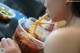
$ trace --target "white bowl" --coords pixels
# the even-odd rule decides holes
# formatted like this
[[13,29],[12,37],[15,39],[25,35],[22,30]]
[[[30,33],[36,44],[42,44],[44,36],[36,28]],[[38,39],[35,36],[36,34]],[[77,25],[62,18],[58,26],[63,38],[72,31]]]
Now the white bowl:
[[[10,19],[15,17],[15,13],[11,8],[6,5],[2,3],[0,3],[0,7],[1,6],[8,10],[12,15],[13,16],[8,16],[9,19],[10,17]],[[6,16],[6,15],[5,14],[5,16]]]

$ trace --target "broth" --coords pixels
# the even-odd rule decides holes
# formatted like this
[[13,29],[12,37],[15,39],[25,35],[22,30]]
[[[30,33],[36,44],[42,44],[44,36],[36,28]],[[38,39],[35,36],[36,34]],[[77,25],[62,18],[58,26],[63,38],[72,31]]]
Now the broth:
[[[43,44],[31,38],[29,37],[31,36],[26,35],[23,31],[19,30],[15,30],[17,31],[14,33],[14,39],[19,46],[22,52],[23,53],[40,53],[42,50]],[[36,37],[35,37],[37,40],[41,41],[39,37],[35,34]],[[29,32],[29,30],[25,28],[23,29],[27,32]]]

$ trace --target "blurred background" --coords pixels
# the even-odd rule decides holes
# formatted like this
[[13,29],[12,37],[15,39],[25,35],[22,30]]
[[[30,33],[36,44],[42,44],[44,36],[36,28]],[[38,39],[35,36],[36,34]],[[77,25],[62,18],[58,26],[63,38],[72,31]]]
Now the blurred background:
[[25,18],[33,17],[37,19],[38,18],[40,17],[38,16],[42,16],[45,12],[46,8],[44,6],[44,0],[0,0],[0,3],[2,3],[10,7],[11,8],[12,8],[16,15],[13,19],[12,18],[8,24],[6,24],[0,23],[0,37],[6,37],[11,38],[15,31],[18,24],[18,21],[19,19],[24,17]]
[[45,9],[46,9],[44,6],[44,0],[0,0],[0,2],[1,2],[9,6],[10,7],[19,11],[26,15],[28,17],[33,17],[37,18],[45,13]]

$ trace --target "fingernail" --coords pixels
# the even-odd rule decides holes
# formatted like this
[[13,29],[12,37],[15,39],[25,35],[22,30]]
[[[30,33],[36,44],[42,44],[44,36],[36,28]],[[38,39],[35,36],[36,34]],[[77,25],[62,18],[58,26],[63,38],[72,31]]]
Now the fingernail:
[[5,40],[7,38],[2,38],[2,40]]
[[7,38],[7,40],[12,40],[9,38]]

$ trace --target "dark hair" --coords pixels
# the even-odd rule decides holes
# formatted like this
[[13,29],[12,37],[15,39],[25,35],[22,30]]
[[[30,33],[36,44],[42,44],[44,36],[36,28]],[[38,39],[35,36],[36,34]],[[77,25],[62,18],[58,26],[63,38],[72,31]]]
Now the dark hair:
[[[80,17],[80,2],[72,2],[72,9],[73,15]],[[80,1],[80,0],[72,0],[75,1]]]

